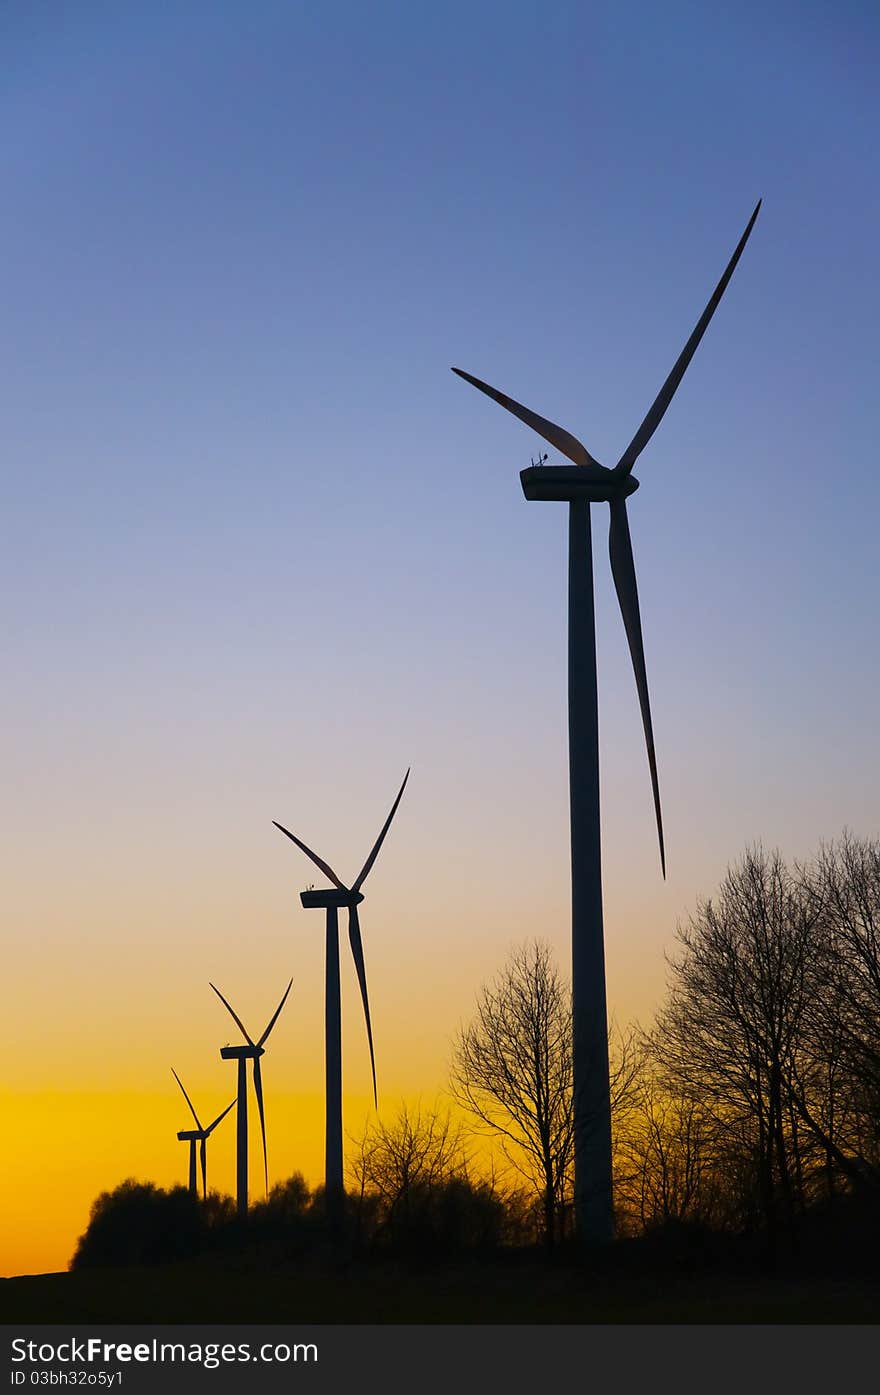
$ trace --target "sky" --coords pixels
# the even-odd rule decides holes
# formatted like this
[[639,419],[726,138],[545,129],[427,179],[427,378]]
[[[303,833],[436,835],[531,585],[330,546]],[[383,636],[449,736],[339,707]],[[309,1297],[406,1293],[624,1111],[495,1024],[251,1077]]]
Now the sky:
[[[613,466],[669,371],[759,199],[765,204],[734,278],[663,422],[635,469],[642,486],[630,505],[666,832],[668,881],[662,882],[635,685],[608,569],[604,507],[594,507],[608,1007],[618,1023],[649,1022],[661,999],[676,925],[754,840],[800,858],[843,829],[878,835],[876,449],[878,15],[868,3],[737,5],[449,0],[444,5],[182,1],[173,6],[10,2],[2,8],[0,104],[3,459],[0,606],[5,653],[0,924],[4,963],[0,1273],[64,1269],[95,1194],[131,1175],[169,1185],[186,1177],[185,1112],[170,1066],[211,1118],[232,1098],[234,1069],[218,1053],[236,1034],[208,980],[261,1032],[291,975],[295,983],[264,1060],[271,1175],[322,1173],[323,920],[297,894],[321,876],[271,825],[285,822],[347,878],[359,869],[409,765],[413,774],[361,908],[383,1119],[405,1099],[433,1100],[446,1085],[452,1036],[512,947],[538,935],[569,964],[565,509],[525,502],[517,475],[545,443],[448,371],[458,364],[565,426]],[[345,1125],[355,1135],[369,1117],[369,1060],[353,970],[343,941]],[[232,1190],[233,1126],[211,1139],[208,1180]]]

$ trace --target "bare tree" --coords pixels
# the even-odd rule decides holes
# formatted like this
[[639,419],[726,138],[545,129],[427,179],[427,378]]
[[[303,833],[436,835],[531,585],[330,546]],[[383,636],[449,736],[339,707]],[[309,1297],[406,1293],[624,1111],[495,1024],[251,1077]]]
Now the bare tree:
[[419,1102],[415,1107],[402,1104],[391,1124],[380,1121],[368,1126],[359,1142],[359,1151],[350,1167],[352,1178],[360,1195],[369,1190],[379,1195],[389,1212],[405,1205],[415,1185],[430,1186],[457,1176],[467,1176],[467,1159],[461,1127],[436,1105],[426,1108]]
[[823,846],[814,861],[797,869],[805,890],[813,899],[820,933],[802,1050],[794,1063],[790,1093],[799,1118],[822,1150],[828,1196],[833,1195],[836,1173],[855,1186],[880,1186],[880,840],[860,839],[845,831],[839,840]]
[[642,1043],[633,1077],[628,1106],[617,1130],[615,1154],[615,1196],[620,1223],[637,1231],[675,1222],[717,1222],[719,1218],[719,1178],[712,1121],[701,1103],[690,1094],[673,1093],[664,1079],[654,1044],[648,1036]]
[[802,1036],[816,950],[817,904],[789,872],[778,852],[768,853],[753,847],[727,874],[715,900],[704,901],[678,934],[680,953],[671,963],[671,984],[667,1002],[659,1015],[654,1036],[655,1048],[673,1094],[694,1101],[711,1120],[717,1145],[726,1152],[730,1171],[746,1178],[753,1169],[757,1206],[773,1248],[780,1217],[790,1221],[798,1200],[798,1138],[792,1128],[789,1089]]
[[571,1170],[573,1143],[571,1023],[570,990],[555,968],[549,946],[536,941],[514,950],[498,976],[480,991],[473,1021],[459,1032],[454,1044],[451,1083],[452,1096],[478,1120],[483,1129],[498,1137],[503,1154],[514,1170],[542,1196],[545,1242],[551,1246],[558,1235],[558,1222]]
[[612,1125],[612,1152],[616,1159],[622,1141],[629,1131],[634,1116],[641,1106],[644,1089],[644,1074],[645,1068],[643,1035],[637,1025],[632,1024],[622,1029],[611,1019],[608,1036],[609,1079]]
[[358,1196],[359,1236],[363,1240],[365,1227],[376,1237],[396,1245],[434,1250],[494,1246],[506,1238],[516,1238],[522,1208],[519,1197],[499,1190],[492,1175],[474,1175],[462,1125],[437,1103],[426,1107],[421,1102],[413,1107],[403,1103],[393,1121],[369,1123],[360,1139],[358,1150],[350,1166],[350,1176]]

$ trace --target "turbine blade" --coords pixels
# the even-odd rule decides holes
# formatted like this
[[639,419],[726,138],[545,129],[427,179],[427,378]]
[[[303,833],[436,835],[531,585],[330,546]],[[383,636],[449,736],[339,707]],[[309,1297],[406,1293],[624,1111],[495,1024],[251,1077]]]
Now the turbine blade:
[[319,868],[339,890],[346,891],[347,889],[329,865],[315,853],[297,837],[286,828],[276,821],[272,823],[302,850]]
[[253,1080],[260,1121],[264,1159],[264,1174],[266,1194],[268,1198],[268,1183],[267,1152],[264,1107],[262,1085],[260,1056],[256,1056],[253,1060]]
[[222,1112],[204,1131],[206,1136],[210,1136],[213,1131],[236,1104],[238,1100],[234,1099]]
[[410,772],[410,768],[408,768],[399,791],[389,814],[369,855],[357,879],[351,889],[354,893],[358,891],[365,880],[375,861],[399,804],[406,786]]
[[534,430],[576,465],[589,465],[603,469],[599,464],[576,438],[564,429],[530,410],[523,405],[461,369],[452,367],[452,371],[491,398]]
[[203,1137],[200,1144],[200,1156],[203,1187],[203,1198],[206,1198],[207,1193],[206,1174],[206,1141]]
[[612,499],[609,544],[612,571],[633,665],[643,724],[650,770],[663,878],[666,874],[664,841],[655,750],[649,699],[635,569],[625,499]]
[[704,311],[662,388],[631,442],[615,468],[615,473],[630,473],[637,458],[658,427],[729,282],[755,223],[761,204],[760,199],[744,232],[719,282]]
[[268,1037],[286,1001],[292,986],[292,978],[289,982],[281,1000],[264,1032],[257,1042],[257,1046],[262,1046]]
[[250,1036],[247,1032],[243,1024],[229,1003],[212,982],[210,985],[220,999],[231,1015],[240,1029],[249,1045],[253,1046],[254,1044]]
[[191,1101],[179,1077],[172,1066],[172,1072],[184,1096],[199,1130],[202,1130],[202,1126]]
[[370,1055],[374,1095],[374,1103],[377,1108],[377,1090],[374,1051],[365,967],[362,941],[357,906],[350,906],[349,911],[349,939],[363,1003]]

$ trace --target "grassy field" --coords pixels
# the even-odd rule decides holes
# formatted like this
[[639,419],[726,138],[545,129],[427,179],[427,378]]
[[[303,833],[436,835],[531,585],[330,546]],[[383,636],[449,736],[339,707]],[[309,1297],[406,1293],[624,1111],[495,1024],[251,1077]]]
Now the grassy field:
[[588,1273],[573,1266],[551,1266],[531,1257],[527,1262],[462,1262],[428,1269],[389,1263],[334,1264],[326,1260],[269,1268],[252,1262],[198,1262],[138,1269],[111,1269],[0,1279],[0,1322],[126,1322],[465,1323],[880,1323],[880,1280],[702,1275]]

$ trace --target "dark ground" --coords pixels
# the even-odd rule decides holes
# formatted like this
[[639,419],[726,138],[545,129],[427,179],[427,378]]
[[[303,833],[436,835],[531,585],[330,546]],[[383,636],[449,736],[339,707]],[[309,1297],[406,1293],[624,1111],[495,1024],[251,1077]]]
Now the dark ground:
[[390,1261],[335,1262],[314,1257],[271,1267],[254,1259],[203,1259],[153,1267],[87,1270],[0,1280],[0,1322],[41,1323],[105,1322],[492,1323],[880,1323],[880,1277],[817,1276],[598,1271],[567,1263],[550,1264],[533,1255],[500,1259],[456,1261],[429,1267]]

